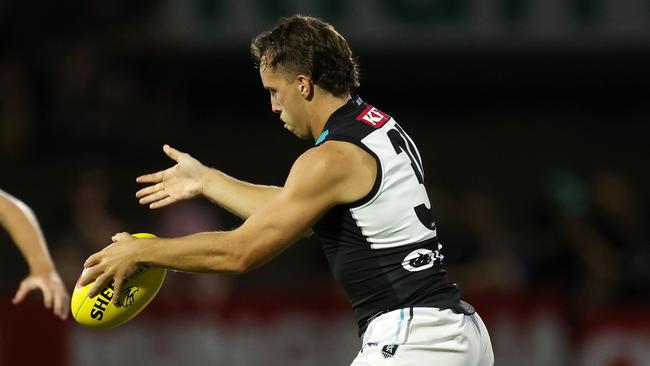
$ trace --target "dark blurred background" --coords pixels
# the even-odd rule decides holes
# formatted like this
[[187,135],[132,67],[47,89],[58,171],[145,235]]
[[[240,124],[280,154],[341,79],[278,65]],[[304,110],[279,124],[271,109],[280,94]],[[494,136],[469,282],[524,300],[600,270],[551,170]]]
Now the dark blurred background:
[[[258,33],[271,27],[280,16],[301,13],[325,18],[347,38],[360,63],[363,77],[358,93],[371,104],[394,116],[418,143],[450,276],[479,310],[490,329],[498,365],[650,365],[650,310],[649,136],[650,3],[643,0],[310,0],[216,0],[66,1],[61,2],[0,0],[0,187],[26,202],[37,214],[62,277],[71,291],[86,257],[109,243],[117,231],[148,232],[169,236],[237,227],[242,221],[201,199],[154,211],[137,205],[135,176],[170,166],[161,148],[166,142],[229,174],[253,182],[281,185],[296,157],[310,146],[283,130],[249,56],[248,43]],[[14,307],[9,302],[28,269],[5,231],[0,233],[0,364],[32,364],[46,357],[56,365],[116,364],[307,365],[349,364],[358,348],[351,311],[334,284],[317,240],[303,240],[265,267],[241,277],[171,273],[157,299],[141,316],[124,326],[104,333],[82,329],[71,320],[61,324],[41,306],[39,294],[31,294],[29,303]]]

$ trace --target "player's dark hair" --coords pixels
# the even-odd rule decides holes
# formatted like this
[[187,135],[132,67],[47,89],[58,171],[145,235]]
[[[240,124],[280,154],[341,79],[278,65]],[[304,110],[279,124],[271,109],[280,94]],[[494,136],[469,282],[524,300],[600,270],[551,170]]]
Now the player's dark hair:
[[359,68],[346,40],[335,30],[333,26],[317,18],[300,15],[281,18],[273,29],[259,34],[251,43],[251,52],[257,67],[270,67],[274,70],[278,68],[292,76],[300,74],[308,75],[315,84],[336,96],[344,96],[353,93],[354,89],[359,86]]

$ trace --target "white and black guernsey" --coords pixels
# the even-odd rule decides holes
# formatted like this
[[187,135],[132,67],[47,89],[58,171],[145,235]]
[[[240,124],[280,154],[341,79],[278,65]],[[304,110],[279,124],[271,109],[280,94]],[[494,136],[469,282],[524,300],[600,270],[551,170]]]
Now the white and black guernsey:
[[317,146],[332,140],[349,142],[362,148],[375,158],[378,166],[375,183],[368,195],[355,203],[332,207],[312,228],[316,236],[322,241],[325,254],[335,278],[350,299],[361,333],[365,330],[369,319],[381,313],[406,307],[427,306],[456,310],[461,313],[469,311],[459,299],[459,291],[456,285],[450,282],[441,264],[443,258],[442,247],[437,238],[435,225],[432,220],[431,207],[424,184],[424,173],[419,153],[412,140],[396,122],[393,118],[364,102],[358,97],[353,97],[349,102],[332,114],[316,142]]

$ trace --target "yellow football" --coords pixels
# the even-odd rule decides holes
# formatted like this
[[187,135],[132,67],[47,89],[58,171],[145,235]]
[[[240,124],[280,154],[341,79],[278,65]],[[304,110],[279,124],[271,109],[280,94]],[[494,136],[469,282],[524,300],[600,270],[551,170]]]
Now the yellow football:
[[[74,318],[78,323],[88,327],[103,329],[115,327],[123,324],[133,318],[145,308],[157,294],[163,283],[166,276],[166,269],[142,265],[135,274],[128,278],[123,285],[123,289],[119,295],[119,305],[113,304],[111,300],[115,294],[112,282],[93,298],[88,297],[88,292],[95,282],[82,287],[76,285],[71,298],[71,311]],[[154,238],[154,234],[142,233],[132,235],[139,238]]]

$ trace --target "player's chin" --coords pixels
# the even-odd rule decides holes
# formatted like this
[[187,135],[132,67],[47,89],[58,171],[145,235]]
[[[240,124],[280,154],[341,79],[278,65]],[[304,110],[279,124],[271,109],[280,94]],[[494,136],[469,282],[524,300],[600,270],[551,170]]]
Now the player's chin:
[[311,136],[303,131],[300,131],[296,129],[287,123],[285,121],[284,126],[284,128],[299,138],[305,140],[307,140],[311,138]]
[[297,137],[302,140],[308,140],[312,139],[311,135],[307,134],[308,133],[303,133],[299,131],[290,129],[288,130]]
[[300,136],[295,129],[290,126],[289,124],[285,123],[283,127],[288,131],[295,135],[300,137]]

